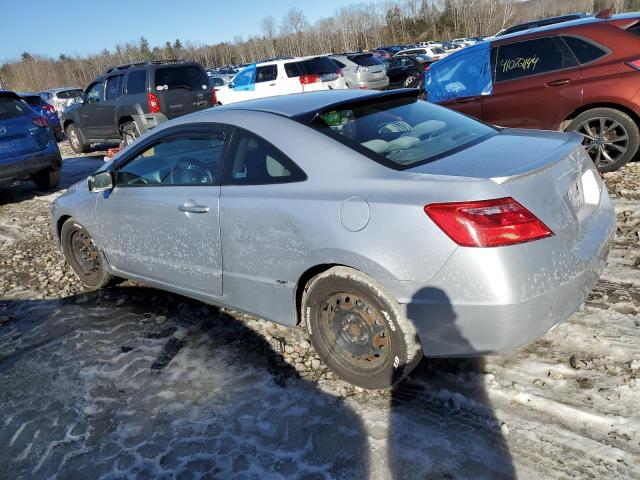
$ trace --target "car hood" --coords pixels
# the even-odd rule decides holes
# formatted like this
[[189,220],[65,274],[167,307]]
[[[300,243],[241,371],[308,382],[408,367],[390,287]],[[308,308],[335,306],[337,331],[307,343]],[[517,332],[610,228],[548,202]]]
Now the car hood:
[[432,162],[421,165],[408,170],[406,172],[491,179],[497,180],[529,173],[544,168],[560,161],[573,151],[581,143],[582,137],[574,133],[509,129],[501,129],[498,134],[470,147]]

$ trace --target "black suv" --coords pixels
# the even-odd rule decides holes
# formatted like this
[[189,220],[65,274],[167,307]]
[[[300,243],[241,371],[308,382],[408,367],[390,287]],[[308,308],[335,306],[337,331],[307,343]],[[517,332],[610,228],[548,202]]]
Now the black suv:
[[131,143],[136,138],[164,121],[199,110],[205,109],[213,106],[215,102],[215,92],[210,86],[206,73],[200,64],[194,62],[176,61],[149,61],[123,65],[111,68],[92,82],[84,92],[84,97],[64,111],[63,127],[75,153],[86,153],[92,143],[117,142]]

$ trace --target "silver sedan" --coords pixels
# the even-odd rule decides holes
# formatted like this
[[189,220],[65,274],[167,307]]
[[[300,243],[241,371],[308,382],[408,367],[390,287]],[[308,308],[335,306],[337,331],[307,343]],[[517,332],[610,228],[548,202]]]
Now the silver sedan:
[[516,348],[536,339],[568,318],[583,302],[602,272],[614,231],[614,212],[606,189],[576,134],[500,129],[417,99],[415,90],[364,92],[346,90],[299,94],[251,101],[195,113],[166,123],[138,139],[87,180],[72,187],[52,205],[52,230],[74,272],[89,288],[100,288],[125,277],[206,302],[241,310],[290,327],[303,323],[319,356],[338,376],[364,388],[385,388],[404,378],[424,356],[475,356]]

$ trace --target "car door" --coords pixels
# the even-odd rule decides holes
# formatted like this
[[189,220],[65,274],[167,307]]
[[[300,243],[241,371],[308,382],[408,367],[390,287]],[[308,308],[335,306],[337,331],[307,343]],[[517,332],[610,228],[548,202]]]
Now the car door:
[[414,62],[409,58],[403,57],[401,56],[392,58],[387,73],[391,85],[396,85],[401,84],[406,76],[408,71],[414,66]]
[[125,276],[147,280],[188,293],[209,296],[220,296],[222,292],[222,263],[219,226],[218,204],[220,191],[219,182],[227,138],[225,126],[212,124],[182,125],[162,131],[145,142],[113,168],[114,189],[98,196],[96,207],[102,249],[110,265]]
[[255,85],[255,89],[253,98],[260,98],[278,95],[280,94],[279,86],[277,81],[278,71],[277,64],[271,64],[269,65],[261,65],[256,68]]
[[80,126],[85,136],[91,139],[98,138],[102,138],[102,127],[103,118],[102,116],[104,104],[104,84],[101,80],[90,85],[85,92],[84,104],[79,108]]
[[486,122],[506,127],[542,129],[557,130],[564,119],[582,104],[582,87],[581,70],[575,57],[565,44],[556,37],[544,37],[498,45],[492,49],[492,65],[494,72],[493,94],[482,98],[482,117]]
[[233,79],[228,86],[228,92],[220,91],[219,99],[223,105],[226,103],[233,103],[250,99],[255,98],[256,82],[256,65],[250,65],[238,73]]
[[116,110],[118,103],[118,99],[121,97],[123,89],[123,75],[117,75],[111,77],[106,80],[105,97],[105,101],[102,107],[101,118],[100,132],[102,137],[109,138],[120,138],[120,133],[118,130],[116,115]]

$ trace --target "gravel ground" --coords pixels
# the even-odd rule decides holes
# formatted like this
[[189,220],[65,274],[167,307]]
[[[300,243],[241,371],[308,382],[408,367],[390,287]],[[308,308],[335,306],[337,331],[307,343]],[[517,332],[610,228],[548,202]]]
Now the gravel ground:
[[618,219],[617,238],[604,276],[584,306],[568,321],[534,343],[513,353],[466,360],[424,360],[416,371],[394,391],[366,392],[336,379],[315,356],[303,329],[286,329],[237,312],[227,311],[130,282],[99,292],[86,292],[71,273],[50,235],[48,204],[67,187],[99,167],[105,151],[77,157],[62,143],[64,160],[62,189],[53,193],[37,192],[29,182],[0,192],[0,478],[108,478],[431,478],[640,478],[640,237],[640,163],[635,163],[604,177],[615,202]]

